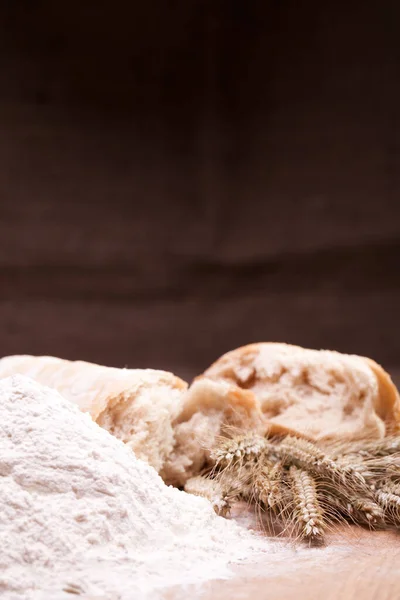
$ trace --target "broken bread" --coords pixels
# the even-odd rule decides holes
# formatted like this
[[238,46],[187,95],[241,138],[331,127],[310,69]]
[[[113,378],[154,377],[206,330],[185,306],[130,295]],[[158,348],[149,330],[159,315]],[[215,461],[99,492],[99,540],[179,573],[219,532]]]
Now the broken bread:
[[165,462],[164,468],[160,473],[164,481],[177,486],[181,486],[190,478],[198,474],[207,463],[210,455],[210,451],[214,446],[218,437],[224,428],[252,429],[261,433],[265,430],[265,426],[259,402],[253,393],[224,382],[215,382],[205,378],[200,381],[195,382],[183,396],[181,410],[173,422],[175,441],[174,449]]
[[228,383],[254,393],[259,400],[263,416],[271,423],[290,428],[313,439],[335,439],[365,437],[380,438],[391,433],[397,433],[400,428],[400,402],[399,393],[387,373],[371,359],[324,350],[317,351],[280,343],[255,343],[228,352],[211,365],[199,379],[205,378]]
[[234,435],[236,431],[250,430],[263,436],[274,438],[279,438],[296,433],[289,428],[278,423],[268,422],[262,413],[259,400],[252,391],[243,389],[228,381],[217,381],[204,377],[193,382],[189,389],[183,394],[181,410],[173,423],[175,438],[175,446],[170,456],[166,459],[164,467],[160,474],[166,482],[178,486],[184,485],[187,480],[199,474],[210,462],[212,452],[222,435]]
[[186,383],[171,373],[152,369],[122,369],[107,367],[81,361],[70,361],[48,356],[10,356],[0,359],[0,378],[19,373],[32,378],[42,384],[56,389],[68,400],[78,405],[81,410],[90,414],[94,421],[130,446],[138,457],[146,461],[158,471],[162,469],[166,459],[171,453],[175,444],[172,423],[180,412],[184,393],[187,387]]
[[275,435],[286,435],[291,432],[277,424],[268,425],[262,414],[259,401],[253,393],[226,382],[218,382],[205,378],[196,382],[188,389],[186,383],[171,373],[148,369],[121,369],[102,366],[80,361],[71,361],[45,356],[10,356],[0,359],[0,378],[18,373],[32,378],[40,383],[56,389],[67,399],[77,404],[82,411],[88,412],[97,423],[131,447],[137,456],[152,465],[161,475],[166,483],[182,486],[188,478],[197,475],[209,461],[211,451],[219,435],[228,429],[250,429],[264,435],[267,431]]

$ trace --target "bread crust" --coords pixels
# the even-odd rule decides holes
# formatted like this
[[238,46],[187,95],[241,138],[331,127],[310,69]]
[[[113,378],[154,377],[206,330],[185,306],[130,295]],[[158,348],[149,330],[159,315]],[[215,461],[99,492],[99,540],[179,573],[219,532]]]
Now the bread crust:
[[147,387],[163,385],[182,391],[187,388],[187,383],[171,373],[159,370],[147,369],[125,369],[103,366],[83,361],[71,361],[49,356],[14,355],[0,359],[0,377],[5,377],[19,372],[43,384],[56,389],[69,400],[77,404],[83,412],[88,412],[96,421],[103,411],[115,404],[125,395],[129,394],[134,395],[139,394],[142,389]]
[[378,394],[378,400],[375,406],[375,410],[382,420],[386,423],[388,433],[398,433],[400,430],[400,395],[390,376],[380,365],[370,358],[363,357],[367,362],[377,378],[379,391]]

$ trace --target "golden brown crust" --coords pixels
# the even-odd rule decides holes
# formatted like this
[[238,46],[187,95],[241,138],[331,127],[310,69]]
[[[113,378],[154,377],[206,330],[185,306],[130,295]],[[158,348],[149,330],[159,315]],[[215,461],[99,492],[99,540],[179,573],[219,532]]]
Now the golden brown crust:
[[279,438],[288,436],[299,437],[299,436],[311,442],[315,441],[314,437],[304,432],[297,431],[292,428],[287,427],[281,424],[272,422],[265,420],[266,427],[265,430],[265,436],[273,438]]
[[[203,377],[209,377],[213,378],[222,374],[226,380],[229,380],[237,385],[239,384],[237,377],[234,372],[229,367],[230,359],[237,357],[240,362],[252,361],[254,355],[258,350],[259,343],[252,343],[230,351],[224,354],[210,365],[203,374],[199,375],[196,379],[200,379]],[[226,369],[223,368],[226,364]]]
[[365,357],[365,359],[376,376],[378,383],[378,402],[376,403],[375,410],[380,417],[387,425],[390,433],[394,433],[400,431],[400,397],[397,389],[388,373],[377,363],[373,360]]

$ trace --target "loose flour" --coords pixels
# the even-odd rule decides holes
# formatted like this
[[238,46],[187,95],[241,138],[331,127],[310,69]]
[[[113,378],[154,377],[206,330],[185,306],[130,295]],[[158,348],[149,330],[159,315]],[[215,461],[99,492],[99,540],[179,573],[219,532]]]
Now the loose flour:
[[216,516],[207,501],[166,486],[154,470],[136,458],[130,450],[57,393],[21,376],[0,380],[0,596],[10,600],[68,600],[80,594],[84,597],[126,600],[155,594],[156,590],[169,585],[191,583],[228,574],[227,564],[231,561],[238,561],[268,546],[233,523]]

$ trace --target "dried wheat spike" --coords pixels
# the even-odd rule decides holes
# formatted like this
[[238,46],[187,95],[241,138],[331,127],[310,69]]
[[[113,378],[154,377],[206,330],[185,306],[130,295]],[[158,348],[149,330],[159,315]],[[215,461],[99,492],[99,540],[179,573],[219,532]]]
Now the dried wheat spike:
[[337,461],[340,465],[352,464],[354,470],[361,474],[371,489],[375,489],[382,486],[389,478],[400,478],[400,466],[397,457],[392,455],[377,457],[360,457],[360,455],[349,455],[338,458]]
[[225,491],[225,495],[230,503],[242,499],[251,502],[253,501],[252,492],[255,467],[255,462],[249,459],[244,462],[245,463],[239,461],[217,471],[213,470],[210,476],[220,484]]
[[250,502],[254,501],[253,494],[253,487],[254,475],[258,468],[258,461],[261,459],[266,442],[264,438],[254,433],[238,434],[231,438],[221,437],[219,441],[219,445],[211,452],[211,457],[214,461],[214,466],[208,474],[210,478],[218,481],[229,497],[230,502],[235,500],[244,499]]
[[400,459],[398,455],[386,455],[388,456],[373,457],[364,459],[364,464],[369,471],[377,473],[387,477],[391,476],[396,477],[400,477]]
[[334,481],[343,483],[350,489],[366,492],[369,490],[368,486],[362,474],[357,471],[352,465],[342,465],[329,457],[326,453],[313,443],[300,438],[289,436],[274,448],[275,453],[289,466],[293,464],[314,474],[324,476]]
[[400,436],[389,436],[382,439],[375,440],[367,439],[357,440],[343,444],[338,446],[338,452],[342,455],[352,454],[356,453],[360,456],[371,457],[375,457],[386,456],[400,453]]
[[390,436],[380,440],[370,445],[372,446],[363,449],[368,451],[375,456],[384,456],[396,454],[400,454],[400,436]]
[[253,460],[260,455],[263,451],[267,442],[264,438],[254,433],[238,434],[237,436],[230,438],[223,438],[211,454],[211,458],[215,461],[216,465],[225,468],[230,466],[238,462],[242,463],[248,461]]
[[294,505],[293,510],[293,515],[296,524],[300,531],[302,539],[308,540],[311,542],[322,542],[324,538],[324,523],[323,512],[318,500],[315,480],[304,470],[300,469],[295,466],[291,466],[289,470],[289,475],[292,492]]
[[400,527],[400,485],[392,482],[388,482],[380,488],[375,491],[375,496],[379,505],[384,509],[387,521],[397,527]]
[[231,506],[228,496],[229,495],[228,490],[224,489],[220,482],[200,475],[190,478],[186,483],[184,487],[185,491],[191,494],[203,497],[210,501],[216,513],[222,516],[226,516],[229,514]]
[[381,482],[381,484],[378,488],[384,490],[399,496],[400,496],[400,483],[397,481],[393,481],[389,479],[384,480],[386,481]]
[[381,507],[374,501],[368,498],[356,497],[352,497],[349,501],[350,505],[354,511],[352,514],[355,522],[359,524],[365,524],[372,528],[381,527],[384,523],[384,513]]
[[358,453],[351,453],[344,455],[340,455],[335,458],[335,463],[345,470],[348,470],[349,467],[356,472],[360,474],[365,478],[365,473],[368,473],[368,466],[365,461],[365,459]]
[[267,508],[276,509],[282,506],[283,498],[283,481],[284,479],[283,466],[282,462],[273,463],[269,461],[265,461],[260,468],[255,470],[253,480],[253,496],[255,501],[263,505]]
[[354,473],[359,475],[358,479],[365,482],[368,488],[374,490],[378,482],[382,477],[386,477],[386,467],[374,461],[381,461],[381,459],[374,459],[372,461],[355,453],[342,456],[338,456],[335,460],[336,463],[343,471],[348,472],[349,468]]
[[323,489],[318,492],[318,497],[320,504],[324,511],[325,515],[328,515],[329,519],[336,521],[343,521],[344,517],[352,519],[352,514],[354,511],[350,504],[345,500],[331,491]]
[[371,527],[383,526],[384,522],[384,516],[382,508],[376,503],[374,494],[372,490],[361,491],[355,490],[343,483],[321,479],[320,482],[321,494],[324,499],[322,503],[324,507],[326,506],[340,512],[344,516],[351,520],[354,523]]

